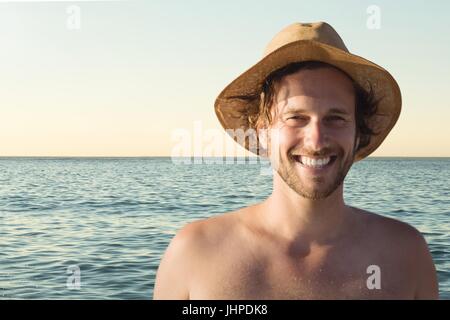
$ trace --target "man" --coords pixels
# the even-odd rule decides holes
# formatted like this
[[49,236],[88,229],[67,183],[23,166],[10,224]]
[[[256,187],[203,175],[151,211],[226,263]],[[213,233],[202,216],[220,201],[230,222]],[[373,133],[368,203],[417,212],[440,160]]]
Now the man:
[[296,23],[284,29],[270,42],[263,59],[226,87],[216,100],[216,113],[225,129],[245,129],[258,134],[256,148],[251,134],[239,142],[251,151],[269,157],[274,170],[273,191],[270,197],[261,203],[232,212],[188,224],[177,233],[164,255],[158,270],[154,293],[156,299],[438,299],[438,288],[435,269],[427,245],[419,232],[405,223],[346,205],[343,198],[343,181],[352,164],[373,152],[381,143],[397,121],[401,106],[400,92],[395,81],[387,71],[371,62],[350,53],[335,30],[326,23]]

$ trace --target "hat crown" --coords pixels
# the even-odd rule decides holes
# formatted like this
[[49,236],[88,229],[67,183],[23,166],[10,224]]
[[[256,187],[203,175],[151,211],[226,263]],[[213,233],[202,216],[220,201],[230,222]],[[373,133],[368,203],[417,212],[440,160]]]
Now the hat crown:
[[366,157],[378,148],[396,123],[401,111],[401,93],[397,83],[390,73],[375,63],[349,52],[338,33],[328,24],[324,22],[315,23],[294,23],[281,30],[270,42],[267,46],[263,58],[225,87],[216,99],[214,106],[216,114],[220,122],[234,140],[249,151],[258,155],[265,151],[260,149],[254,138],[256,134],[245,135],[245,140],[234,132],[238,129],[254,129],[254,122],[249,115],[258,115],[261,104],[261,93],[264,83],[273,72],[293,63],[297,63],[309,61],[320,61],[331,65],[343,71],[352,79],[361,86],[373,92],[375,101],[378,101],[377,111],[367,123],[376,134],[371,136],[368,144],[357,151],[354,162]]
[[277,34],[273,38],[266,47],[264,54],[265,57],[274,51],[290,43],[302,40],[307,40],[320,42],[329,45],[333,46],[346,52],[349,52],[340,36],[339,35],[332,26],[325,22],[318,22],[314,23],[295,23],[288,26],[283,29]]

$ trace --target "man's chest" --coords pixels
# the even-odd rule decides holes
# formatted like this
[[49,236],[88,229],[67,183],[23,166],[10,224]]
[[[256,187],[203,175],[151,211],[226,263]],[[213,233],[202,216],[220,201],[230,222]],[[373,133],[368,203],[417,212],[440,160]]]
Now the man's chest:
[[361,254],[355,258],[354,254],[341,253],[341,257],[331,254],[315,259],[285,257],[281,255],[268,256],[263,257],[244,255],[229,255],[223,254],[220,259],[211,259],[204,269],[196,276],[191,288],[191,299],[198,299],[404,299],[413,298],[414,285],[409,272],[395,261],[389,261],[386,257],[375,254]]

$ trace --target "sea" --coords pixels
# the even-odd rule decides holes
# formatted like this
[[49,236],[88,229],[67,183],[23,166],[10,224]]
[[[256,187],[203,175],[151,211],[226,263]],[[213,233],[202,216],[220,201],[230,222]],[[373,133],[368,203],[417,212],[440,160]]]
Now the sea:
[[[217,215],[262,201],[272,192],[272,178],[270,166],[266,163],[249,159],[199,158],[173,159],[169,157],[102,158],[0,157],[0,299],[152,299],[156,273],[162,256],[170,241],[177,231],[189,222]],[[370,157],[354,164],[348,174],[344,184],[344,197],[347,204],[406,222],[418,229],[426,239],[436,267],[439,283],[440,299],[450,299],[450,158],[384,158]]]

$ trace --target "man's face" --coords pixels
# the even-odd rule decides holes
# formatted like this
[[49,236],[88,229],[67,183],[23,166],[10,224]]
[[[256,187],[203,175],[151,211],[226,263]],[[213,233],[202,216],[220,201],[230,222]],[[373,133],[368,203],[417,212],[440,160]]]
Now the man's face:
[[272,164],[279,175],[297,194],[310,199],[320,199],[328,197],[341,185],[353,162],[356,144],[355,105],[354,89],[350,79],[340,71],[330,68],[321,68],[312,70],[301,70],[282,79],[277,88],[272,108],[273,122],[270,127],[277,135],[276,139],[272,136],[269,143],[269,150]]

